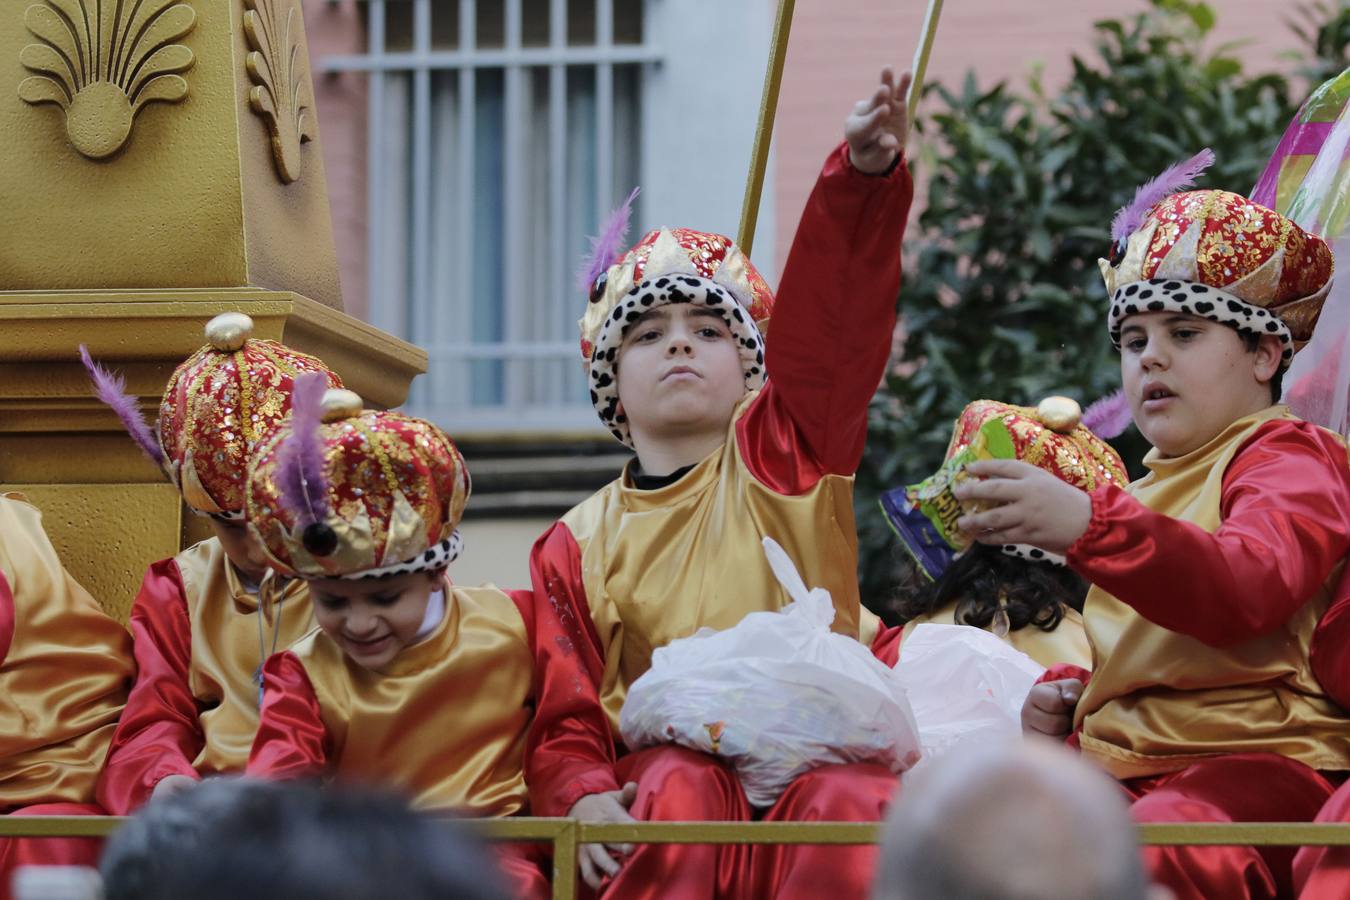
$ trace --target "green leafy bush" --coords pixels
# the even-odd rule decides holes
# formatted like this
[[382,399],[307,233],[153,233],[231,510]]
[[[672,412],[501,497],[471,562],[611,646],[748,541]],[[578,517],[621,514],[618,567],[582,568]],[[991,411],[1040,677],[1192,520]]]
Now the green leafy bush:
[[[927,178],[927,206],[909,228],[900,303],[905,338],[896,366],[872,404],[868,446],[856,491],[863,595],[869,606],[887,618],[902,556],[877,506],[879,491],[929,475],[940,464],[955,418],[972,399],[989,398],[1032,405],[1049,394],[1066,394],[1085,404],[1119,387],[1118,361],[1105,329],[1106,300],[1096,261],[1108,251],[1110,218],[1142,182],[1205,146],[1213,148],[1219,160],[1198,185],[1247,192],[1254,184],[1313,78],[1342,65],[1350,24],[1343,7],[1314,4],[1301,10],[1308,61],[1295,85],[1280,74],[1246,72],[1237,45],[1210,46],[1215,13],[1206,3],[1154,0],[1149,10],[1130,19],[1095,23],[1095,55],[1073,56],[1071,79],[1050,97],[1033,76],[1022,89],[1003,82],[983,90],[969,74],[959,91],[935,83],[920,126],[923,130],[916,175]],[[1132,428],[1116,443],[1135,473],[1146,446]]]

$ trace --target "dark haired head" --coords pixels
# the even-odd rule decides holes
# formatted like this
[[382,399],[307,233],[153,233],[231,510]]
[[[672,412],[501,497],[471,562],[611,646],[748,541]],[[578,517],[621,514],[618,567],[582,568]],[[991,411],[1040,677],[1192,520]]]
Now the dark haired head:
[[490,851],[449,824],[413,813],[398,799],[362,790],[322,789],[312,785],[221,778],[207,781],[187,791],[153,802],[111,837],[101,862],[106,900],[376,900],[395,896],[403,900],[502,900]]
[[1081,612],[1088,584],[1069,568],[1044,562],[1035,562],[1006,555],[998,547],[982,544],[975,544],[951,563],[937,581],[928,581],[916,571],[907,585],[902,585],[898,606],[901,619],[907,621],[931,614],[955,604],[955,623],[988,629],[999,609],[1001,597],[1011,631],[1030,626],[1047,631],[1053,631],[1063,618],[1065,606]]

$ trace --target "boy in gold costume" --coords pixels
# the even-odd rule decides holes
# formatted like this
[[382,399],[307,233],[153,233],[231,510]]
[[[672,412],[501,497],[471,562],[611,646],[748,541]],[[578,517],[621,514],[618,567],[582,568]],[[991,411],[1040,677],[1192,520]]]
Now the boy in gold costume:
[[[445,571],[461,549],[457,527],[470,491],[468,472],[458,450],[434,424],[395,413],[363,411],[360,398],[348,391],[328,391],[310,374],[296,388],[291,424],[258,446],[250,468],[247,513],[275,568],[308,583],[319,628],[265,664],[262,716],[246,772],[271,778],[317,777],[377,784],[403,791],[417,808],[444,810],[472,817],[501,817],[532,812],[530,795],[616,791],[610,732],[596,695],[579,669],[578,637],[527,591],[506,592],[490,586],[468,588],[452,585]],[[541,853],[534,847],[505,843],[497,855],[517,897],[542,899],[551,895]],[[546,736],[533,725],[543,718],[560,724]]]
[[[1116,219],[1112,259],[1101,264],[1110,298],[1109,332],[1121,352],[1122,378],[1134,420],[1153,448],[1143,461],[1150,473],[1125,489],[1110,484],[1085,496],[1025,464],[1007,461],[978,462],[957,496],[998,506],[963,518],[961,526],[983,543],[1027,543],[1067,555],[1069,565],[1094,584],[1083,611],[1093,655],[1093,671],[1057,666],[1029,695],[1022,717],[1027,730],[1063,737],[1123,782],[1139,821],[1310,821],[1332,791],[1327,775],[1350,769],[1350,721],[1314,675],[1309,659],[1312,637],[1338,583],[1349,543],[1350,468],[1341,438],[1297,418],[1277,402],[1280,376],[1298,343],[1308,340],[1331,279],[1334,262],[1326,244],[1291,221],[1240,196],[1217,190],[1179,192],[1213,158],[1206,152],[1148,185]],[[1145,851],[1155,878],[1183,899],[1289,896],[1291,848],[1152,848]]]
[[[40,512],[17,494],[0,495],[0,815],[101,815],[104,811],[94,803],[95,786],[134,672],[130,637],[65,570],[42,526]],[[102,842],[90,839],[0,838],[0,900],[9,900],[12,870],[21,865],[94,865]]]
[[272,341],[251,339],[252,320],[240,313],[226,313],[206,325],[207,344],[176,368],[162,399],[156,431],[152,435],[117,380],[84,358],[101,396],[118,413],[141,448],[163,468],[193,510],[208,518],[216,536],[149,566],[129,617],[138,672],[98,787],[98,799],[112,814],[127,815],[155,795],[189,786],[202,777],[243,771],[258,722],[260,671],[266,657],[304,635],[314,624],[304,583],[295,581],[274,592],[268,604],[260,600],[267,567],[261,545],[247,533],[242,514],[249,449],[287,416],[294,379],[307,372],[318,372],[332,385],[342,384],[320,361]]

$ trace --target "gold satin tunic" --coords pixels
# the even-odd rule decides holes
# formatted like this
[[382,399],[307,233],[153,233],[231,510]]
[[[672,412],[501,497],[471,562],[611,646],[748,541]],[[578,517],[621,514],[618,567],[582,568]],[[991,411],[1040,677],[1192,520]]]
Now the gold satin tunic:
[[[1077,610],[1066,607],[1061,621],[1054,630],[1048,632],[1031,625],[1010,632],[1000,638],[1006,643],[1030,657],[1041,666],[1048,668],[1057,664],[1066,663],[1086,668],[1091,665],[1091,652],[1082,616]],[[931,614],[915,618],[905,624],[902,631],[900,657],[903,661],[903,646],[917,625],[927,623],[932,624],[955,625],[956,604],[953,603]]]
[[533,660],[524,623],[512,598],[492,586],[445,588],[446,613],[440,624],[422,641],[402,651],[384,672],[371,671],[348,659],[331,639],[317,629],[293,648],[313,686],[332,747],[329,768],[336,779],[392,785],[407,790],[418,809],[449,809],[471,817],[509,816],[528,806],[523,770],[527,732],[531,717]]
[[761,483],[748,468],[738,446],[736,423],[759,393],[750,392],[734,412],[724,445],[671,485],[650,491],[633,488],[626,473],[567,513],[561,520],[578,544],[587,602],[606,658],[600,696],[617,735],[619,714],[630,684],[650,667],[652,651],[707,626],[719,630],[735,626],[747,613],[778,610],[791,602],[768,566],[760,540],[766,535],[777,541],[796,564],[806,585],[829,590],[837,613],[831,629],[871,643],[879,620],[861,610],[856,573],[857,541],[852,502],[853,477],[826,473],[804,494],[784,495]]
[[287,584],[279,600],[272,600],[263,611],[262,645],[260,649],[258,611],[259,597],[245,589],[218,540],[211,538],[188,549],[174,558],[182,575],[191,633],[190,691],[204,709],[199,718],[206,743],[192,765],[202,775],[243,772],[258,727],[258,686],[254,675],[271,651],[287,649],[316,626],[305,581],[295,578]]
[[0,495],[0,567],[14,595],[15,619],[13,640],[0,668],[0,811],[47,802],[89,802],[134,673],[130,636],[123,627],[109,617],[63,567],[42,526],[40,512],[17,494]]
[[[1091,679],[1076,708],[1075,723],[1082,749],[1119,779],[1173,772],[1212,755],[1262,751],[1281,754],[1323,771],[1350,768],[1350,719],[1324,695],[1310,668],[1308,654],[1313,633],[1342,570],[1338,565],[1324,584],[1281,628],[1267,635],[1221,649],[1152,623],[1126,604],[1094,585],[1085,603],[1085,619],[1094,657]],[[1286,407],[1276,406],[1236,421],[1205,446],[1183,457],[1163,458],[1154,450],[1144,459],[1151,473],[1128,487],[1128,492],[1150,509],[1214,532],[1221,525],[1220,504],[1224,474],[1236,453],[1261,425],[1276,418],[1291,418]]]

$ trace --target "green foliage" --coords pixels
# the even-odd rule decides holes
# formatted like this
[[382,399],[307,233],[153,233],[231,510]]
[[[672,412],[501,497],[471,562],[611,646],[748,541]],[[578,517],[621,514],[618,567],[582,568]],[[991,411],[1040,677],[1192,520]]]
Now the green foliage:
[[[1095,23],[1095,54],[1072,57],[1072,76],[1061,92],[1047,97],[1034,78],[1023,91],[1004,82],[982,90],[971,73],[959,91],[930,84],[939,111],[925,116],[923,142],[928,151],[915,165],[927,182],[927,207],[910,226],[900,304],[907,337],[897,365],[872,405],[868,446],[856,491],[864,598],[873,609],[887,616],[901,555],[876,503],[880,490],[926,477],[940,464],[956,416],[970,400],[988,398],[1033,405],[1048,394],[1066,394],[1085,404],[1119,387],[1118,361],[1105,332],[1106,301],[1096,261],[1108,251],[1110,219],[1143,181],[1208,145],[1219,160],[1198,185],[1246,192],[1254,184],[1309,85],[1292,85],[1280,74],[1246,72],[1237,45],[1209,46],[1215,11],[1206,3],[1152,0],[1152,9],[1133,18]],[[1350,26],[1306,25],[1321,71],[1341,60]],[[1146,447],[1133,429],[1117,443],[1128,463],[1138,461]]]

